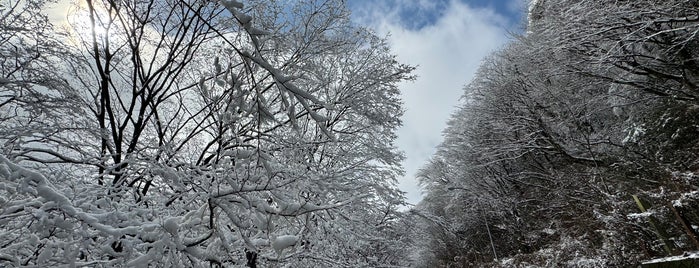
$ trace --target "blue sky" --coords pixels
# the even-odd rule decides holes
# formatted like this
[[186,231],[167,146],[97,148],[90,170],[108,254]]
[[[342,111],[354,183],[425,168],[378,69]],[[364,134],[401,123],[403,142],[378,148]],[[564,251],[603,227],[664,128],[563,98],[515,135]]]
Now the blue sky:
[[398,17],[401,25],[414,30],[436,23],[446,12],[453,2],[458,2],[469,6],[474,9],[485,9],[493,11],[497,14],[509,20],[514,26],[518,26],[523,11],[522,7],[525,0],[495,0],[491,1],[487,0],[347,0],[347,5],[353,12],[355,18],[362,16],[367,7],[377,8],[381,10],[390,10],[398,13]]
[[509,39],[510,33],[523,31],[523,15],[525,0],[347,0],[354,22],[373,29],[381,36],[386,36],[393,51],[401,62],[417,66],[417,80],[400,84],[401,92],[406,111],[402,119],[404,124],[398,131],[397,146],[406,153],[404,164],[406,175],[399,179],[399,187],[407,193],[408,202],[415,205],[422,197],[414,174],[426,163],[442,139],[442,133],[447,121],[458,105],[463,92],[463,88],[473,77],[484,57],[503,46]]

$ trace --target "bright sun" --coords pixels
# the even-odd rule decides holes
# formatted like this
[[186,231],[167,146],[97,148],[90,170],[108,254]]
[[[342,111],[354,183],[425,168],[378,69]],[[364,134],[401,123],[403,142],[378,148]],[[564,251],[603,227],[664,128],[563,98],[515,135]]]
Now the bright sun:
[[85,1],[81,0],[69,10],[67,20],[72,37],[76,42],[85,41],[91,42],[93,35],[93,31],[99,43],[107,37],[107,36],[113,34],[104,26],[104,22],[101,22],[100,19],[105,20],[108,16],[107,11],[95,5],[94,15],[95,19],[94,26],[90,15],[91,13]]

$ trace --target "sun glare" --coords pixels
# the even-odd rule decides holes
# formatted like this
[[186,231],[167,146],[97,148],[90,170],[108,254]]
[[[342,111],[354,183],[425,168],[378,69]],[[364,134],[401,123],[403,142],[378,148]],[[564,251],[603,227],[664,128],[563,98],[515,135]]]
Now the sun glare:
[[108,16],[107,11],[96,5],[93,12],[94,22],[91,16],[91,12],[86,2],[81,0],[79,2],[74,4],[68,11],[67,22],[73,39],[77,42],[86,41],[91,42],[94,35],[99,43],[107,37],[107,36],[111,34],[105,26],[103,21],[99,20],[105,20]]

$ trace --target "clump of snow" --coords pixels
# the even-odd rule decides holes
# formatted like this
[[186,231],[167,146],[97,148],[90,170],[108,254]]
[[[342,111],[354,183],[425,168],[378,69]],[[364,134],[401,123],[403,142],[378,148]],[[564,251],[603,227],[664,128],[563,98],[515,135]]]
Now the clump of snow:
[[176,169],[172,168],[173,167],[164,166],[164,167],[152,170],[154,174],[159,175],[167,182],[169,183],[167,184],[173,186],[176,188],[185,188],[185,186],[182,182],[181,178],[178,174]]
[[259,229],[264,230],[268,228],[269,227],[268,225],[269,223],[265,215],[261,213],[256,213],[252,216],[253,218],[253,224]]
[[148,264],[155,260],[157,256],[156,257],[155,251],[157,250],[149,250],[148,253],[142,255],[134,259],[127,263],[128,268],[129,267],[148,267]]
[[626,137],[622,140],[622,143],[625,144],[631,142],[636,142],[641,136],[645,134],[646,130],[642,125],[633,125],[633,126],[627,129],[627,133]]
[[298,236],[294,235],[284,235],[276,237],[271,244],[273,249],[274,249],[278,256],[282,256],[282,254],[283,250],[287,248],[295,245],[299,239]]
[[49,246],[47,246],[47,247],[43,249],[39,255],[37,257],[37,263],[45,265],[48,261],[53,255],[53,248]]
[[648,218],[654,214],[654,212],[650,210],[647,211],[642,213],[633,213],[627,214],[627,218],[632,220]]
[[171,217],[173,218],[169,218],[164,222],[163,226],[168,232],[174,236],[177,236],[179,226],[177,217]]
[[606,259],[605,259],[601,256],[592,257],[592,258],[581,256],[569,261],[568,261],[566,266],[569,267],[579,267],[581,268],[585,267],[593,268],[600,267],[604,267],[606,263]]
[[693,199],[699,199],[699,191],[696,191],[695,189],[695,191],[684,193],[678,199],[674,200],[673,201],[672,203],[674,207],[682,207],[685,202],[685,201]]
[[264,247],[269,246],[269,241],[266,239],[261,238],[251,239],[251,244],[255,246],[256,247]]
[[699,251],[694,251],[696,252],[685,252],[683,255],[673,256],[662,258],[655,259],[644,262],[642,263],[644,264],[648,264],[666,262],[677,261],[689,259],[699,259]]

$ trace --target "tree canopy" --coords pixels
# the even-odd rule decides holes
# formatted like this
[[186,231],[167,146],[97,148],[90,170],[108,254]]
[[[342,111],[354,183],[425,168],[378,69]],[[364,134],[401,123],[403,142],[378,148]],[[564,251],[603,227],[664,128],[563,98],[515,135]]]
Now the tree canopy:
[[0,157],[0,266],[226,266],[370,266],[395,265],[400,260],[391,244],[403,199],[395,184],[402,157],[393,144],[402,111],[396,83],[411,78],[412,67],[398,63],[383,39],[351,23],[342,0],[312,0],[287,3],[272,1],[174,1],[88,0],[76,6],[69,18],[70,29],[64,32],[52,27],[42,12],[43,1],[2,1],[0,28],[2,63],[0,91],[0,142],[4,144]]
[[414,211],[417,231],[428,235],[414,241],[414,262],[420,267],[518,266],[563,267],[636,267],[641,261],[699,249],[697,238],[697,137],[696,96],[699,15],[696,3],[684,1],[589,1],[543,0],[531,3],[528,30],[485,61],[475,79],[465,87],[463,104],[454,115],[444,133],[444,141],[419,174],[427,196]]

